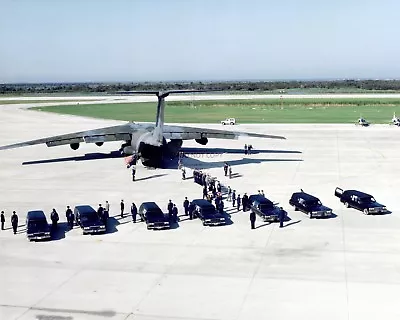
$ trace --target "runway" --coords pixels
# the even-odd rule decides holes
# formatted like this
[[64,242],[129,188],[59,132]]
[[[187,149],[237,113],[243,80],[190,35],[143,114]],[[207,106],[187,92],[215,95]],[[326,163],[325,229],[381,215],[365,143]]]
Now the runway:
[[[266,225],[258,218],[255,230],[251,230],[248,213],[236,212],[226,200],[225,205],[233,224],[221,227],[203,227],[199,220],[188,220],[183,216],[177,228],[165,231],[148,231],[143,223],[132,224],[130,216],[119,218],[119,202],[123,198],[127,205],[131,202],[155,201],[165,210],[169,199],[176,203],[181,215],[183,198],[201,198],[202,189],[190,179],[182,181],[180,171],[173,169],[150,170],[138,165],[137,180],[134,184],[122,158],[110,156],[110,152],[119,148],[120,143],[110,143],[100,147],[88,144],[73,152],[68,146],[51,148],[36,146],[1,152],[0,186],[1,210],[5,210],[8,229],[12,210],[18,212],[21,232],[14,236],[10,230],[0,231],[0,272],[2,276],[0,294],[0,319],[114,320],[193,319],[310,319],[336,320],[341,319],[398,319],[400,315],[397,304],[400,293],[400,224],[398,198],[400,187],[400,128],[378,124],[367,128],[350,125],[238,125],[235,129],[286,136],[288,140],[280,141],[245,138],[237,141],[211,140],[207,146],[209,154],[193,148],[205,148],[193,142],[183,144],[195,154],[183,160],[186,168],[202,168],[241,194],[251,194],[263,189],[269,199],[280,203],[291,219],[282,230],[276,224]],[[65,223],[65,205],[91,204],[94,208],[107,200],[111,203],[111,232],[105,235],[83,236],[79,228],[58,235],[58,239],[48,242],[28,242],[24,233],[24,218],[28,210],[42,209],[48,214],[55,207]],[[117,124],[121,122],[42,113],[8,105],[0,108],[0,145]],[[336,186],[346,189],[358,189],[373,194],[378,202],[385,204],[392,213],[387,215],[366,216],[353,209],[346,209],[333,194]],[[319,197],[323,203],[333,209],[336,217],[329,219],[312,219],[300,212],[295,212],[288,204],[289,196],[301,188]],[[237,177],[230,180],[223,176],[222,165],[227,160]],[[256,152],[248,157],[240,153],[245,143],[252,143]],[[221,128],[220,124],[203,126]]]

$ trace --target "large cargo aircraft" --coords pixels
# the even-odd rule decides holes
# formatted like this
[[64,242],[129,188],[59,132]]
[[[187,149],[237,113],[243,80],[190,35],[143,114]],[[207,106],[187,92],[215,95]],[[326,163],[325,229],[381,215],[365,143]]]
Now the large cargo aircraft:
[[203,92],[198,90],[173,90],[169,91],[144,91],[124,92],[124,94],[155,94],[158,98],[157,112],[155,124],[143,124],[130,122],[122,125],[114,126],[50,137],[18,143],[0,147],[0,150],[3,150],[41,144],[45,144],[49,147],[64,145],[69,145],[74,150],[78,149],[81,142],[90,143],[94,143],[100,147],[104,142],[115,141],[123,141],[120,151],[126,155],[134,155],[136,159],[141,159],[144,166],[153,167],[162,167],[164,157],[170,158],[178,154],[184,140],[193,140],[202,145],[206,145],[209,138],[226,139],[236,139],[240,136],[245,136],[276,139],[285,139],[285,137],[279,136],[253,133],[221,130],[203,128],[169,125],[164,125],[164,119],[165,99],[169,94],[182,93]]

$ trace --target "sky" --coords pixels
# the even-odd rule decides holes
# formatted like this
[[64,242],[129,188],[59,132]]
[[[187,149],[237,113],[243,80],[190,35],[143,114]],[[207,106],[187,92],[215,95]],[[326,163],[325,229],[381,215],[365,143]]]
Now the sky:
[[400,23],[400,0],[288,0],[282,1],[256,0],[38,0],[0,0],[0,83],[53,82],[187,81],[279,80],[348,79],[400,79],[400,43],[399,39]]

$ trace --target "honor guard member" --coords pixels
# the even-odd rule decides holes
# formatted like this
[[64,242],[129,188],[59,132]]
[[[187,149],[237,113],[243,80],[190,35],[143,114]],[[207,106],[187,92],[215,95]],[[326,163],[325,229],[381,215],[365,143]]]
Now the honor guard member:
[[134,202],[133,201],[131,207],[130,211],[131,209],[131,214],[133,223],[136,223],[137,209],[137,208]]
[[228,170],[228,165],[225,161],[224,166],[224,170],[225,176],[227,176]]
[[188,215],[189,213],[189,202],[186,196],[185,199],[183,203],[183,204],[185,215]]
[[189,219],[192,220],[193,218],[194,209],[195,209],[193,204],[190,204],[189,207]]
[[100,203],[97,211],[98,216],[101,218],[102,218],[104,209]]
[[232,195],[232,206],[235,207],[236,199],[236,190],[233,190]]
[[1,211],[1,217],[0,215],[1,225],[1,230],[5,230],[4,229],[5,218],[4,211]]
[[221,193],[220,192],[222,191],[222,187],[219,181],[218,180],[217,187],[217,192]]
[[229,167],[229,179],[233,178],[232,177],[232,169],[230,165]]
[[228,186],[228,201],[231,201],[232,197],[232,190],[230,186]]
[[237,211],[241,210],[240,209],[241,201],[240,195],[239,193],[236,200],[237,202]]
[[74,221],[73,213],[69,206],[67,206],[66,215],[67,222],[69,227],[72,229],[73,227],[73,219]]
[[284,210],[280,210],[279,214],[279,218],[280,226],[278,227],[283,228],[283,223],[285,219],[285,212]]
[[207,192],[207,188],[205,185],[203,188],[203,199],[206,199],[207,198],[208,190]]
[[249,201],[247,194],[248,193],[245,193],[242,199],[243,211],[247,211],[248,207]]
[[169,200],[167,207],[169,218],[170,222],[172,218],[172,214],[173,204],[171,200]]
[[108,201],[106,201],[105,205],[105,209],[109,214],[110,212],[110,205]]
[[220,200],[218,209],[219,213],[223,213],[224,206],[224,202],[221,200]]
[[184,167],[182,167],[182,180],[185,180],[186,178],[186,172]]
[[178,209],[174,203],[172,210],[173,221],[176,222],[178,222]]
[[255,227],[256,215],[254,211],[252,211],[251,210],[250,215],[251,229],[255,229]]
[[244,153],[246,156],[248,152],[248,148],[246,143],[244,146]]
[[11,222],[13,230],[13,233],[16,234],[18,225],[18,217],[15,211],[13,211],[13,213],[11,217]]
[[124,215],[124,203],[122,198],[120,205],[121,216],[123,219]]
[[261,189],[261,194],[264,198],[265,196],[263,189],[262,191]]
[[59,220],[59,216],[55,209],[53,208],[52,212],[51,212],[50,216],[52,223],[53,230],[54,229],[58,228],[57,227],[57,223]]

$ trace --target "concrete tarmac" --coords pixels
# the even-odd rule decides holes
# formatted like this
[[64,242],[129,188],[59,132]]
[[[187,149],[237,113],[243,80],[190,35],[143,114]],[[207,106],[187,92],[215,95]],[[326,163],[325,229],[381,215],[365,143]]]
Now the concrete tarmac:
[[[110,143],[100,147],[88,144],[75,151],[66,146],[50,148],[38,146],[2,151],[0,155],[0,209],[6,212],[6,231],[0,231],[0,319],[41,319],[74,320],[109,319],[113,320],[194,319],[325,319],[400,319],[397,303],[400,292],[400,224],[398,198],[400,187],[400,128],[376,124],[367,128],[350,125],[270,125],[239,125],[233,129],[287,136],[285,141],[255,139],[227,140],[211,140],[205,148],[191,141],[183,143],[193,154],[184,159],[188,180],[182,181],[180,171],[172,168],[151,170],[138,165],[137,182],[132,182],[130,172],[125,166],[123,159],[106,156],[120,147],[120,143]],[[255,230],[250,229],[249,214],[232,208],[229,202],[225,201],[226,212],[231,215],[232,224],[219,227],[204,227],[199,220],[188,220],[184,215],[176,228],[163,231],[148,231],[143,223],[133,224],[128,213],[130,202],[156,201],[165,212],[169,198],[177,204],[181,216],[184,197],[191,199],[202,197],[202,188],[193,182],[191,168],[202,168],[242,195],[256,193],[261,188],[271,200],[281,203],[290,218],[281,230],[276,223],[267,224],[258,219]],[[120,122],[41,113],[8,106],[0,109],[0,145],[116,124]],[[111,205],[111,216],[108,234],[85,237],[77,226],[69,232],[65,227],[65,205],[91,204],[94,208],[108,200]],[[48,215],[53,207],[60,213],[62,230],[53,241],[45,242],[30,242],[26,240],[24,219],[28,210],[43,209]],[[353,209],[346,209],[333,194],[336,186],[346,189],[358,189],[373,194],[378,202],[385,204],[393,213],[385,215],[366,216]],[[334,209],[335,217],[328,219],[310,219],[304,214],[293,210],[287,203],[291,194],[301,188],[319,197],[323,203]],[[12,235],[10,220],[12,210],[18,211],[20,224],[18,235]],[[226,161],[231,164],[235,178],[229,179],[223,176],[222,164]],[[255,153],[245,157],[242,152],[244,143],[253,144]],[[119,218],[119,203],[122,198],[126,204],[126,217]],[[203,125],[216,128],[220,125]]]

